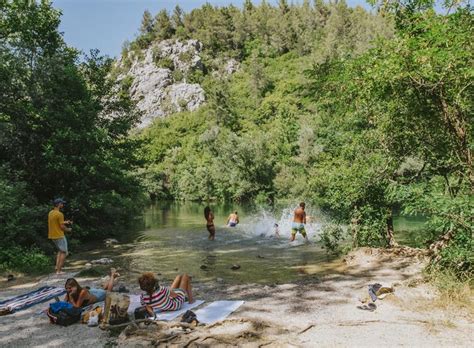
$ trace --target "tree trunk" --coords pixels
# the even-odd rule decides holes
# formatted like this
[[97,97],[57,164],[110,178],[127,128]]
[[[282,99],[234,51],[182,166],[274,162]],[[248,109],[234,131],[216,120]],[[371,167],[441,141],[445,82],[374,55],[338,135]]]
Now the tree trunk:
[[429,249],[432,254],[433,259],[436,261],[440,258],[439,253],[448,245],[450,241],[454,236],[455,234],[453,229],[450,229],[444,234],[429,246]]
[[394,235],[393,216],[392,209],[388,208],[387,212],[386,223],[386,230],[387,234],[386,237],[388,245],[390,248],[398,246],[398,244],[395,240]]
[[444,97],[441,90],[439,97],[440,102],[443,113],[443,117],[448,129],[453,135],[456,140],[458,156],[466,167],[466,173],[470,183],[471,189],[474,193],[474,169],[472,155],[467,135],[467,123],[464,116],[461,111],[460,111],[454,107],[450,107]]

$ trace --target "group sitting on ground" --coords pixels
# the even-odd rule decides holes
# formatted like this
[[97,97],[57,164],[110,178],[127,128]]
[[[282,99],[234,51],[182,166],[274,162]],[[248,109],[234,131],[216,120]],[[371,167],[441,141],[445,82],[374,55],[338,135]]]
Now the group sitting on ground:
[[[158,310],[163,311],[172,311],[179,310],[186,301],[193,303],[194,301],[192,293],[191,279],[187,274],[177,275],[170,287],[163,286],[159,284],[158,280],[153,273],[149,272],[141,275],[138,280],[139,285],[141,290],[145,292],[140,297],[142,306],[146,306],[148,312],[151,313]],[[67,279],[65,285],[66,294],[65,301],[70,303],[75,307],[85,307],[105,300],[107,291],[112,291],[115,281],[119,275],[113,267],[110,276],[102,289],[97,288],[81,287],[75,278],[71,278]]]

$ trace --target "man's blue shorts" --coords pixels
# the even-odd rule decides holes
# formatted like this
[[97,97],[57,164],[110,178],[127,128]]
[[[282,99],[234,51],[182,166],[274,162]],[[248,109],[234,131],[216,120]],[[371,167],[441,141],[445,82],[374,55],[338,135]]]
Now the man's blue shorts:
[[64,253],[68,254],[68,245],[66,237],[61,237],[63,238],[56,239],[52,239],[52,240],[60,252],[64,252]]

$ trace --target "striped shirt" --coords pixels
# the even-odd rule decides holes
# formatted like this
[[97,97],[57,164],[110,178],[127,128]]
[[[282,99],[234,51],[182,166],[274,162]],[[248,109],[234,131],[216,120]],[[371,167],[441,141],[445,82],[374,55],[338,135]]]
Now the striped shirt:
[[169,295],[171,295],[170,288],[161,286],[150,296],[149,294],[141,294],[141,304],[151,306],[154,310],[158,309],[162,311],[172,311],[180,309],[183,304],[185,300],[185,292],[181,289],[172,289],[178,295],[174,298]]

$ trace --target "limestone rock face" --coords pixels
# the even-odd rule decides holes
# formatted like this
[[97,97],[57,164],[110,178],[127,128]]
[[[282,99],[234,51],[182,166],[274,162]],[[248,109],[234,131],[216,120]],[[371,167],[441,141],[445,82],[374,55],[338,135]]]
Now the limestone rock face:
[[170,86],[168,93],[168,95],[173,106],[178,112],[186,110],[193,111],[197,109],[201,105],[205,98],[204,95],[204,91],[199,84],[195,84],[179,83]]
[[143,115],[139,128],[145,127],[151,124],[154,119],[165,117],[175,112],[195,110],[205,102],[205,92],[199,84],[190,84],[186,82],[186,76],[194,70],[203,68],[199,53],[203,46],[198,40],[189,40],[185,42],[174,40],[164,40],[142,51],[142,58],[135,58],[128,72],[119,76],[119,80],[129,77],[132,81],[129,91],[133,100],[137,101],[137,106]]

